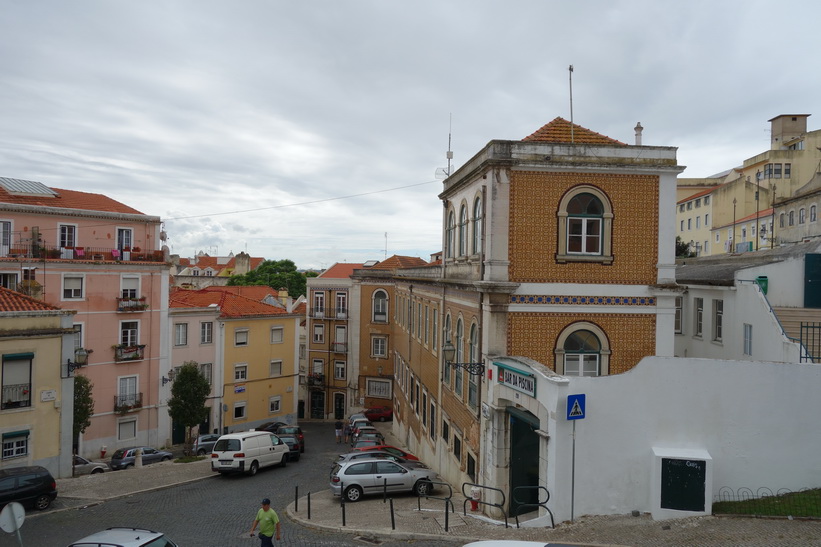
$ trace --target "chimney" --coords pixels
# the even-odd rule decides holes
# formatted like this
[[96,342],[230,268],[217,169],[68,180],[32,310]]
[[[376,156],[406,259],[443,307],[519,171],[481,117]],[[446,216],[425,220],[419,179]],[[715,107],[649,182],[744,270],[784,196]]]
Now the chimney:
[[635,145],[637,146],[641,146],[642,144],[642,135],[643,127],[642,127],[640,122],[637,122],[637,124],[635,128]]
[[246,252],[241,252],[234,256],[235,264],[234,271],[234,275],[238,275],[247,274],[250,270],[250,257]]
[[281,303],[285,306],[287,307],[288,303],[289,296],[287,287],[283,287],[278,290],[278,298]]

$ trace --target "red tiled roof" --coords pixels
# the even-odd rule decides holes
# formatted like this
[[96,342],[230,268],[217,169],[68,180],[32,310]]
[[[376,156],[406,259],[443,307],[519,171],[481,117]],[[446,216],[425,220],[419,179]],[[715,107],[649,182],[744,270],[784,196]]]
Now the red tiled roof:
[[690,195],[690,196],[678,201],[676,205],[686,202],[704,195],[712,193],[717,187],[711,187],[711,188],[703,190],[694,194]]
[[278,297],[278,291],[266,285],[255,285],[251,286],[209,286],[201,289],[205,291],[221,291],[228,292],[256,300],[261,301],[269,296]]
[[[560,117],[556,118],[532,134],[521,140],[531,142],[567,143],[617,145],[628,146],[624,143],[600,134],[568,121]],[[571,125],[573,129],[571,138]]]
[[0,287],[0,312],[17,311],[52,311],[62,309],[47,304],[43,302],[12,290]]
[[13,195],[0,186],[0,203],[5,203],[51,207],[131,214],[144,214],[139,211],[104,195],[64,189],[50,188],[58,195]]
[[318,277],[325,278],[329,278],[342,279],[350,277],[355,269],[362,269],[365,265],[361,263],[336,263],[321,273]]
[[[270,305],[235,293],[229,290],[189,290],[174,288],[169,297],[170,308],[208,307],[215,303],[221,309],[220,317],[229,318],[254,317],[262,317],[280,315],[289,315],[285,309]],[[208,287],[212,289],[217,287]]]
[[387,269],[408,268],[426,266],[428,262],[418,257],[394,255],[390,257],[374,266],[373,269]]
[[[208,255],[200,255],[189,261],[190,267],[196,267],[202,270],[209,268],[217,272],[232,271],[236,268],[236,263],[235,256],[224,262],[220,262],[221,257],[212,257]],[[250,269],[253,270],[257,268],[263,263],[265,259],[261,257],[250,257],[249,264]]]

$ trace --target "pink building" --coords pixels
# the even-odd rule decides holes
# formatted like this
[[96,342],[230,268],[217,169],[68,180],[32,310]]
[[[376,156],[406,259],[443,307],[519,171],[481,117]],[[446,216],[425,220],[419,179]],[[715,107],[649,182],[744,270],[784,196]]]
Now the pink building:
[[164,404],[170,393],[170,386],[163,386],[162,377],[168,373],[168,319],[169,272],[167,248],[161,246],[164,238],[159,217],[147,215],[103,195],[50,188],[38,182],[0,178],[0,286],[19,291],[65,310],[74,310],[75,348],[89,350],[88,365],[77,371],[91,379],[96,412],[79,445],[79,452],[88,457],[99,457],[104,449],[110,453],[118,447],[146,444],[159,447],[170,443],[170,420]]

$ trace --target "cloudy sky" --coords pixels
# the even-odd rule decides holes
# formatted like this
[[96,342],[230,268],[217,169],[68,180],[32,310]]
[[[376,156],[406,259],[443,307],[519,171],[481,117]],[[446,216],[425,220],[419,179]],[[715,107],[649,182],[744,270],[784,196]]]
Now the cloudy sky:
[[645,145],[676,146],[685,177],[703,177],[728,169],[769,147],[769,119],[779,114],[810,113],[809,129],[821,128],[821,75],[816,57],[820,3],[808,1],[631,1],[339,0],[154,0],[0,0],[0,176],[43,182],[49,186],[104,194],[164,220],[172,252],[185,256],[245,251],[270,259],[290,258],[300,267],[325,267],[339,261],[358,262],[398,254],[426,257],[440,248],[441,207],[435,169],[445,166],[450,127],[455,166],[460,166],[492,139],[521,139],[559,115],[570,119],[568,65],[573,65],[573,113],[575,123],[631,144],[636,121],[643,123]]

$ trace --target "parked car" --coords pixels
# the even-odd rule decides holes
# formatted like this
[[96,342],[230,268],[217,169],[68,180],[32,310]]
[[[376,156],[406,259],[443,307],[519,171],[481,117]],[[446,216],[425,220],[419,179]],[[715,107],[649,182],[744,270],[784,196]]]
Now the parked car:
[[367,421],[367,417],[362,413],[355,413],[350,416],[348,420],[351,425],[358,419],[366,419]]
[[362,417],[364,418],[358,418],[352,421],[351,424],[352,431],[355,433],[357,429],[364,426],[371,427],[373,426],[373,423],[368,420],[369,419]]
[[383,441],[376,439],[368,439],[355,441],[351,444],[351,449],[359,449],[372,448],[380,446],[384,446]]
[[127,547],[178,547],[177,544],[168,538],[162,533],[146,529],[117,527],[112,527],[85,537],[69,545],[68,547],[93,547],[106,546]]
[[368,434],[371,435],[376,435],[382,437],[384,437],[381,432],[377,428],[370,426],[361,426],[354,431],[353,436],[354,440],[358,439],[364,435]]
[[236,473],[245,473],[252,476],[261,468],[274,465],[285,466],[288,460],[289,448],[279,437],[271,433],[263,431],[249,431],[224,435],[219,438],[212,449],[211,458],[212,470],[221,474]]
[[[417,457],[399,448],[388,445],[373,445],[353,448],[353,450],[366,451],[379,451],[388,452],[393,454],[410,460],[414,460],[418,461]],[[361,442],[366,442],[370,443],[371,441],[358,441]]]
[[91,474],[98,474],[110,470],[110,467],[105,462],[97,462],[91,461],[78,455],[73,455],[73,472],[75,476]]
[[300,442],[300,452],[303,453],[305,452],[305,438],[300,426],[284,425],[278,428],[276,433],[286,435],[284,434],[289,434],[296,435]]
[[301,454],[301,443],[299,439],[296,435],[290,434],[283,434],[277,436],[289,447],[288,461],[299,461]]
[[158,462],[171,460],[174,456],[171,452],[159,450],[151,447],[133,447],[117,449],[112,456],[110,466],[113,470],[127,469],[135,465],[136,453],[138,449],[142,450],[142,463],[145,465]]
[[274,421],[270,422],[267,422],[253,428],[254,431],[265,431],[276,434],[279,427],[288,425],[287,423],[279,421]]
[[48,508],[57,495],[56,482],[48,470],[40,466],[26,466],[20,467],[0,469],[0,508],[11,502],[18,502],[25,506],[29,506],[41,510]]
[[428,495],[433,489],[432,481],[439,479],[436,472],[430,469],[418,468],[413,469],[392,461],[381,459],[357,460],[335,464],[330,475],[330,486],[334,496],[344,496],[346,501],[351,502],[359,501],[364,495],[381,493],[386,488],[388,492],[411,491],[419,496]]
[[192,450],[193,453],[199,456],[203,456],[211,452],[214,445],[221,435],[215,434],[206,434],[204,435],[199,435],[194,442]]
[[383,422],[388,421],[392,421],[393,411],[391,407],[376,407],[367,409],[363,413],[366,418],[372,422],[378,421]]
[[336,463],[358,460],[373,459],[385,459],[399,463],[404,466],[409,467],[416,468],[420,467],[425,468],[429,468],[423,462],[416,460],[411,460],[397,456],[391,453],[382,451],[357,451],[339,455]]

